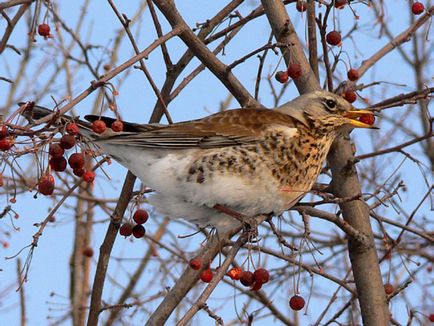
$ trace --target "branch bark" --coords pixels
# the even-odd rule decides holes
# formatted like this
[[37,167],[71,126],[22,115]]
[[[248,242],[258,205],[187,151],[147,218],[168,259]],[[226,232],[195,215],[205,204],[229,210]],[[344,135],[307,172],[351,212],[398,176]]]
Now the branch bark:
[[[343,212],[344,220],[349,223],[352,227],[362,233],[367,241],[360,241],[355,238],[349,237],[349,252],[360,303],[364,325],[388,325],[389,314],[375,247],[374,240],[369,218],[369,209],[361,199],[339,204]],[[277,41],[291,45],[291,54],[302,67],[304,78],[300,78],[295,81],[299,92],[303,93],[320,89],[319,83],[309,65],[300,42],[283,4],[279,1],[271,0],[261,0]],[[361,187],[353,164],[354,160],[349,137],[336,139],[329,154],[329,162],[332,172],[335,195],[339,197],[348,197],[361,192]],[[283,54],[287,63],[289,62],[289,52],[284,50]]]
[[235,76],[232,72],[228,71],[226,65],[221,62],[208,48],[203,41],[198,38],[188,26],[178,11],[172,0],[154,0],[154,2],[159,9],[164,15],[171,25],[173,27],[180,26],[184,30],[178,35],[182,40],[194,54],[206,67],[212,71],[234,96],[242,107],[252,107],[260,105]]

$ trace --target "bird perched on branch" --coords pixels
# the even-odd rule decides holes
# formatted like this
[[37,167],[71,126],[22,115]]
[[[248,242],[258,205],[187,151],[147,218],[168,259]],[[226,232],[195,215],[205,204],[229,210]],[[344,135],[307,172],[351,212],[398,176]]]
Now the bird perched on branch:
[[[333,140],[345,127],[373,128],[372,125],[361,122],[356,118],[373,113],[365,110],[355,110],[353,106],[339,95],[322,90],[302,95],[280,107],[273,110],[255,108],[228,110],[201,119],[166,125],[124,123],[124,131],[114,132],[109,129],[101,134],[94,133],[87,122],[77,121],[83,135],[90,138],[100,151],[109,155],[132,172],[147,186],[156,191],[148,199],[159,213],[174,218],[183,218],[202,227],[209,226],[225,229],[237,226],[241,222],[215,209],[216,205],[250,216],[261,214],[280,214],[298,202],[312,187],[321,170]],[[109,127],[114,119],[96,116],[85,116],[88,121],[103,120]],[[32,112],[34,119],[48,114],[47,110],[35,106]]]

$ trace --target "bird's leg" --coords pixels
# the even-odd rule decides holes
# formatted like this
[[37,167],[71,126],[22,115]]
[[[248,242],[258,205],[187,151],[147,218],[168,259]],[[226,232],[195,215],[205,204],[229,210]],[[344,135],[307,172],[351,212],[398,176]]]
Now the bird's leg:
[[220,204],[216,204],[212,207],[216,210],[222,213],[232,217],[238,220],[242,225],[245,230],[249,233],[257,233],[257,230],[258,224],[255,218],[254,217],[250,217],[240,213],[226,206]]

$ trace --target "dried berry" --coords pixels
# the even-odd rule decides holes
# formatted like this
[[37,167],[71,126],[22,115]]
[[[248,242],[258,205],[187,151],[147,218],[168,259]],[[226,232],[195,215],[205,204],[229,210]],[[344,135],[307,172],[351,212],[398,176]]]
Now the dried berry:
[[136,238],[140,238],[144,236],[145,234],[145,229],[142,225],[138,224],[139,225],[135,225],[132,230],[133,236]]
[[297,11],[302,12],[306,11],[307,7],[306,5],[306,1],[297,1],[296,7]]
[[233,280],[240,280],[241,275],[242,273],[242,269],[239,267],[233,267],[235,268],[231,268],[227,273],[228,276]]
[[287,70],[288,76],[292,78],[292,79],[296,79],[300,77],[302,74],[302,72],[301,65],[296,63],[292,63],[288,66]]
[[196,258],[189,260],[189,266],[194,270],[199,270],[201,267],[201,260],[197,258]]
[[60,140],[60,146],[64,149],[69,149],[75,146],[76,142],[75,136],[71,135],[63,135]]
[[84,172],[83,176],[83,180],[89,183],[92,183],[94,181],[95,177],[95,172],[91,171],[88,171]]
[[84,256],[89,257],[89,258],[93,256],[94,252],[92,248],[91,247],[87,247],[85,248],[84,248],[82,253],[83,253]]
[[387,282],[384,286],[385,293],[388,295],[392,294],[394,291],[394,286],[392,284],[388,283]]
[[82,177],[86,171],[85,170],[84,168],[76,168],[78,169],[73,169],[73,174],[78,177]]
[[48,196],[48,195],[52,195],[54,190],[54,177],[48,173],[40,178],[38,185],[38,191],[42,194]]
[[347,72],[347,76],[350,81],[355,81],[359,79],[360,75],[358,71],[359,70],[357,70],[353,68],[352,68]]
[[288,80],[289,79],[287,71],[277,71],[275,75],[275,79],[279,82],[282,83],[286,83]]
[[84,154],[80,153],[74,153],[72,154],[71,154],[68,160],[68,162],[71,168],[74,169],[78,169],[83,168],[84,164]]
[[412,13],[416,15],[419,15],[423,13],[425,8],[424,9],[424,5],[420,2],[414,2],[412,6]]
[[137,209],[133,215],[133,220],[138,224],[143,224],[147,221],[149,216],[147,211],[142,209]]
[[54,157],[50,158],[49,163],[50,166],[52,170],[59,172],[62,172],[66,170],[67,164],[66,158],[62,156],[60,157]]
[[357,98],[357,94],[352,90],[346,90],[343,96],[349,103],[351,103],[355,102]]
[[375,116],[372,114],[366,114],[358,118],[359,121],[369,125],[374,125],[375,121]]
[[64,148],[58,143],[51,143],[49,146],[49,154],[54,158],[56,158],[63,157],[64,153]]
[[328,33],[327,32],[326,39],[327,43],[331,45],[335,46],[340,44],[342,39],[341,36],[341,34],[337,31],[332,31]]
[[47,37],[50,35],[50,28],[48,24],[43,23],[38,26],[38,34],[42,36]]
[[242,271],[240,278],[240,282],[245,286],[251,286],[254,282],[254,276],[252,272],[248,271],[244,271],[243,273]]
[[67,124],[65,129],[68,134],[73,135],[78,135],[80,132],[80,130],[77,124],[72,122]]
[[103,120],[95,120],[92,124],[92,130],[96,133],[100,134],[102,133],[107,129],[106,124]]
[[133,228],[131,224],[123,224],[119,229],[120,236],[121,235],[127,237],[131,235],[133,232]]
[[267,283],[269,280],[269,273],[266,269],[262,268],[258,268],[260,269],[255,270],[254,274],[253,272],[255,282],[259,282],[263,284]]
[[0,150],[5,151],[6,151],[12,148],[14,144],[14,139],[11,137],[5,137],[7,138],[0,139]]
[[298,311],[302,309],[303,309],[304,305],[305,305],[305,301],[302,297],[298,295],[294,295],[294,296],[290,298],[289,305],[292,309]]
[[119,120],[115,120],[111,125],[111,129],[116,132],[118,132],[123,131],[124,127],[123,122]]
[[3,139],[9,135],[9,133],[8,129],[4,124],[0,124],[0,139]]
[[203,282],[207,283],[211,282],[212,278],[213,278],[213,274],[212,270],[208,268],[209,269],[206,269],[201,273],[200,278]]

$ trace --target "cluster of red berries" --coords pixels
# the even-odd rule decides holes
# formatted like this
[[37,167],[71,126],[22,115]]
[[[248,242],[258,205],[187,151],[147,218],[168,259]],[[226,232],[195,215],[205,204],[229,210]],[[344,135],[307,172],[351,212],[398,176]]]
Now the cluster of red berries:
[[136,225],[131,224],[133,223],[128,223],[122,224],[119,230],[120,235],[127,237],[131,236],[132,235],[136,238],[141,238],[145,235],[146,231],[143,225],[142,224],[146,223],[149,217],[149,215],[147,211],[142,209],[137,209],[133,215],[133,219],[136,224]]
[[[92,124],[92,130],[96,133],[100,134],[106,131],[107,127],[106,123],[103,120],[99,119],[100,120],[95,120]],[[119,120],[115,120],[111,125],[111,129],[115,132],[118,132],[123,131],[124,127],[123,123]]]
[[[257,269],[253,272],[249,271],[244,271],[239,267],[233,267],[225,274],[233,280],[240,281],[244,286],[249,287],[254,291],[258,291],[263,285],[269,281],[269,273],[266,269],[262,268]],[[203,282],[207,283],[211,282],[213,276],[213,272],[208,265],[207,268],[201,272],[200,278]],[[202,263],[200,258],[194,258],[189,261],[189,265],[193,270],[198,270],[202,267]]]
[[[82,177],[84,181],[91,183],[95,180],[95,172],[84,169],[85,161],[85,153],[74,153],[69,156],[68,160],[64,157],[65,151],[73,148],[76,144],[76,138],[80,132],[78,127],[74,122],[70,122],[65,126],[66,133],[61,138],[59,142],[51,143],[48,150],[50,158],[49,161],[50,168],[54,171],[59,172],[65,171],[68,164],[73,169],[73,174],[78,177]],[[38,185],[38,191],[44,195],[52,195],[54,188],[54,177],[50,174],[45,174],[40,179]]]
[[9,132],[7,128],[4,124],[0,124],[0,150],[5,151],[9,150],[14,144],[14,138],[11,136],[9,136]]
[[293,79],[296,79],[302,76],[302,69],[300,64],[294,63],[290,63],[286,71],[280,71],[276,72],[275,77],[276,80],[281,83],[286,83],[289,79],[289,77]]

